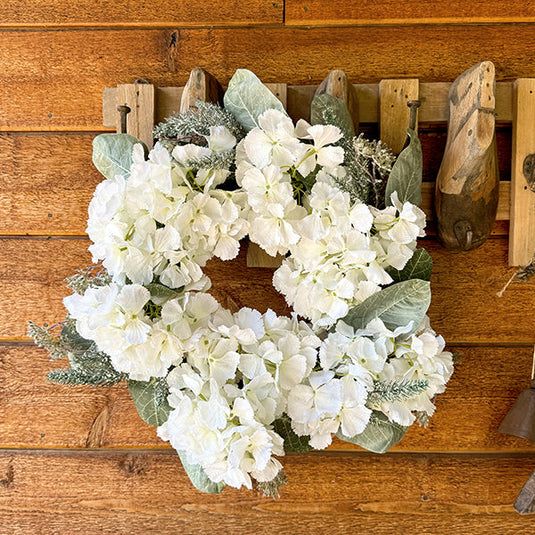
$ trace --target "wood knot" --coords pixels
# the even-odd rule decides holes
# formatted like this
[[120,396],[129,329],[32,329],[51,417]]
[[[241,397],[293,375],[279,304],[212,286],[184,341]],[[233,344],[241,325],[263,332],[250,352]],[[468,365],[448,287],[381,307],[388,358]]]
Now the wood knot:
[[94,419],[88,432],[85,446],[88,448],[99,448],[104,445],[110,416],[110,410],[109,401],[107,400],[104,406]]
[[167,67],[170,72],[173,73],[177,72],[178,68],[178,62],[180,47],[180,30],[173,30],[168,36],[168,41],[166,44],[166,49],[165,51]]
[[127,477],[136,476],[145,474],[146,471],[144,458],[140,456],[136,455],[127,455],[120,463],[121,468]]
[[4,478],[0,479],[0,487],[7,488],[9,488],[12,484],[14,480],[14,471],[13,467],[10,463],[7,468],[6,475]]

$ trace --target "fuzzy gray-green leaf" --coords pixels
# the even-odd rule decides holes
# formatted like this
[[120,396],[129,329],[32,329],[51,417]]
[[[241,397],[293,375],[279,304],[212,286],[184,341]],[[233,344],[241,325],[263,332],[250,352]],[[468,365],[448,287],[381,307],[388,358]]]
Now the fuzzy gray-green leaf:
[[373,411],[368,424],[362,433],[353,437],[347,437],[343,435],[340,428],[336,436],[340,439],[360,446],[375,453],[384,453],[402,439],[408,428],[390,421],[383,412]]
[[431,277],[433,264],[431,257],[425,249],[421,248],[416,250],[411,258],[402,270],[398,270],[392,267],[387,268],[386,270],[395,282],[399,282],[414,279],[429,281]]
[[414,330],[420,325],[429,307],[431,299],[430,283],[419,279],[412,279],[392,285],[374,294],[348,312],[343,321],[357,329],[363,328],[373,319],[379,317],[390,330],[407,324],[412,321]]
[[71,330],[67,325],[63,325],[61,332],[61,338],[69,342],[70,346],[74,349],[84,351],[89,349],[93,346],[94,342],[90,340],[84,338],[75,330]]
[[257,118],[264,112],[269,109],[276,109],[284,113],[286,113],[282,104],[275,96],[259,79],[255,74],[248,70],[244,69],[238,69],[229,82],[227,90],[224,96],[224,105],[225,109],[233,114],[247,132],[258,126]]
[[148,382],[128,380],[128,388],[135,404],[137,410],[141,418],[147,423],[152,426],[157,427],[163,424],[168,418],[171,408],[168,403],[166,398],[162,393],[159,381],[153,378]]
[[400,202],[410,202],[418,206],[422,203],[422,196],[421,192],[422,186],[422,151],[420,142],[415,131],[409,128],[407,132],[410,138],[410,143],[399,155],[394,164],[387,183],[385,195],[385,201],[386,205],[392,205],[391,196],[394,191],[397,191]]
[[226,485],[223,483],[215,483],[211,480],[209,478],[201,466],[196,464],[190,464],[187,460],[186,452],[181,451],[177,451],[184,468],[190,480],[195,487],[202,492],[210,494],[220,494]]
[[311,106],[311,121],[312,125],[319,124],[325,125],[330,124],[336,126],[342,131],[345,139],[350,140],[355,136],[355,132],[353,122],[347,106],[343,100],[334,96],[327,94],[314,96]]
[[157,283],[151,283],[146,285],[146,289],[148,289],[150,293],[152,298],[158,299],[162,299],[166,300],[178,295],[181,289],[173,289],[161,284]]
[[101,134],[94,138],[93,143],[93,162],[96,168],[108,179],[113,179],[117,175],[121,175],[127,178],[130,176],[130,170],[132,162],[132,150],[135,144],[140,143],[142,144],[145,154],[147,154],[147,148],[140,140],[133,136],[128,134]]
[[273,422],[274,431],[284,439],[284,443],[283,447],[286,452],[303,453],[309,452],[313,449],[309,444],[310,436],[299,436],[292,430],[290,418],[285,414]]

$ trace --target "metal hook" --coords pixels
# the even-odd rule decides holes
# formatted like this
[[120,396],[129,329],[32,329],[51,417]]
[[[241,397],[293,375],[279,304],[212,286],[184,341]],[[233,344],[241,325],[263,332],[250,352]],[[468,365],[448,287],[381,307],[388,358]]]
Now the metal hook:
[[130,107],[125,104],[117,106],[117,110],[120,114],[120,133],[127,133],[127,114],[131,111]]
[[407,105],[410,109],[410,114],[409,127],[411,130],[415,130],[416,124],[417,111],[418,109],[421,105],[421,101],[419,100],[408,100]]

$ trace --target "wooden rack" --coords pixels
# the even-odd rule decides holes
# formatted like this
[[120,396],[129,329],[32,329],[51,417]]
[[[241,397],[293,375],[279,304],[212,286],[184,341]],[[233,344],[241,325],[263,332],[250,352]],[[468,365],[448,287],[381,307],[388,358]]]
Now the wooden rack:
[[[512,160],[511,182],[501,180],[497,220],[510,220],[509,266],[528,265],[535,251],[535,155],[535,121],[535,79],[520,79],[514,82],[497,82],[496,87],[496,123],[513,125]],[[421,83],[416,79],[388,79],[376,84],[353,84],[358,100],[360,124],[379,123],[381,138],[393,147],[401,147],[405,139],[409,116],[408,100],[421,100],[421,106],[418,111],[418,124],[446,123],[448,119],[448,93],[451,83]],[[131,109],[127,122],[127,132],[141,139],[150,147],[153,143],[152,132],[153,126],[181,108],[185,87],[158,87],[145,83],[134,83],[103,89],[103,126],[120,131],[120,116],[116,106],[125,104]],[[292,119],[309,119],[311,102],[318,85],[297,86],[282,84],[266,84],[285,106]],[[248,254],[248,266],[253,267],[278,267],[281,258],[272,258],[251,244]],[[433,219],[433,208],[434,182],[424,182],[422,208],[429,219]],[[186,87],[186,92],[201,95],[208,87]]]

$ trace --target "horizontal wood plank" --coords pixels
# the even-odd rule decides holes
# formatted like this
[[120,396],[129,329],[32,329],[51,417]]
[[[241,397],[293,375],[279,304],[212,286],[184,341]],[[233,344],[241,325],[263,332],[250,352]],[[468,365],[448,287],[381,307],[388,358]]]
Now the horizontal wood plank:
[[505,2],[498,0],[475,0],[468,2],[457,0],[450,2],[437,2],[433,0],[410,0],[400,3],[395,0],[382,0],[378,2],[363,2],[359,0],[331,0],[327,2],[320,0],[285,0],[285,20],[288,25],[322,26],[343,25],[352,25],[429,24],[477,24],[495,22],[535,22],[535,4],[518,0],[509,0]]
[[161,0],[157,2],[140,2],[132,0],[122,0],[115,2],[89,2],[82,0],[73,0],[68,2],[45,0],[5,0],[0,6],[0,28],[40,28],[98,27],[161,27],[178,26],[182,27],[279,24],[283,22],[284,2],[269,0],[221,0],[216,2],[208,0],[183,0],[179,2],[171,0]]
[[[102,178],[91,162],[93,134],[39,134],[5,133],[0,136],[0,235],[85,235],[87,215],[87,207],[96,186]],[[424,131],[420,133],[424,157],[424,180],[434,180],[439,168],[446,137],[444,129],[433,131]],[[507,179],[510,172],[510,129],[499,129],[497,134],[501,177]],[[498,220],[509,220],[509,182],[502,182],[498,215]],[[433,216],[433,201],[434,183],[428,182],[423,185],[423,206],[430,220]],[[366,132],[368,138],[376,135],[373,129]]]
[[[66,366],[66,361],[51,362],[46,352],[31,345],[0,345],[0,376],[2,380],[0,392],[0,448],[169,448],[170,446],[159,439],[154,428],[147,425],[139,417],[125,385],[118,385],[112,388],[70,387],[48,383],[45,376],[51,369]],[[431,418],[428,429],[413,425],[400,443],[394,447],[394,451],[479,452],[535,452],[535,446],[526,440],[498,433],[499,425],[522,390],[528,387],[532,353],[531,347],[515,348],[474,348],[450,347],[461,354],[462,363],[458,365],[445,393],[438,397],[436,414]],[[329,450],[361,450],[356,446],[336,439]]]
[[25,134],[2,134],[0,138],[0,228],[0,234],[81,235],[85,233],[87,217],[87,208],[96,185],[104,178],[91,163],[93,135],[64,134],[60,135]]
[[533,519],[520,517],[512,507],[520,488],[533,470],[533,459],[521,456],[495,457],[388,454],[383,456],[346,454],[292,455],[283,459],[289,483],[281,489],[281,498],[277,500],[266,499],[253,492],[228,488],[219,496],[203,495],[191,486],[176,455],[171,452],[154,453],[138,452],[70,452],[64,451],[0,452],[0,521],[13,535],[92,534],[142,533],[163,535],[209,533],[216,531],[234,534],[272,533],[353,535],[355,531],[374,534],[411,533],[462,535],[471,534],[532,535]]
[[[525,312],[535,301],[535,282],[513,282],[502,298],[495,296],[513,272],[507,265],[507,239],[496,237],[486,242],[480,249],[456,255],[444,249],[431,237],[422,243],[430,253],[434,261],[432,284],[433,298],[429,313],[434,327],[451,344],[477,343],[500,344],[524,344],[535,343],[535,337],[531,315]],[[90,241],[82,239],[28,239],[6,238],[0,240],[0,294],[6,302],[16,304],[16,313],[9,307],[0,308],[0,340],[19,340],[25,337],[27,320],[52,324],[63,319],[64,313],[61,298],[67,294],[63,278],[91,262],[87,249]],[[206,270],[213,283],[212,293],[226,307],[252,306],[262,311],[272,307],[276,312],[287,314],[289,310],[282,297],[272,286],[272,270],[259,268],[252,273],[246,266],[244,246],[239,257],[230,263],[212,259]]]
[[333,67],[343,69],[353,83],[376,83],[384,78],[416,77],[425,82],[452,81],[464,70],[482,59],[480,42],[485,42],[484,58],[495,61],[498,81],[535,76],[535,67],[524,59],[535,51],[535,35],[529,25],[446,26],[305,28],[260,28],[153,30],[8,31],[0,33],[0,83],[4,89],[0,97],[0,130],[56,130],[93,131],[102,128],[102,89],[142,77],[159,87],[184,85],[192,68],[201,65],[226,84],[236,68],[247,66],[266,82],[280,82],[294,85],[318,84]]

